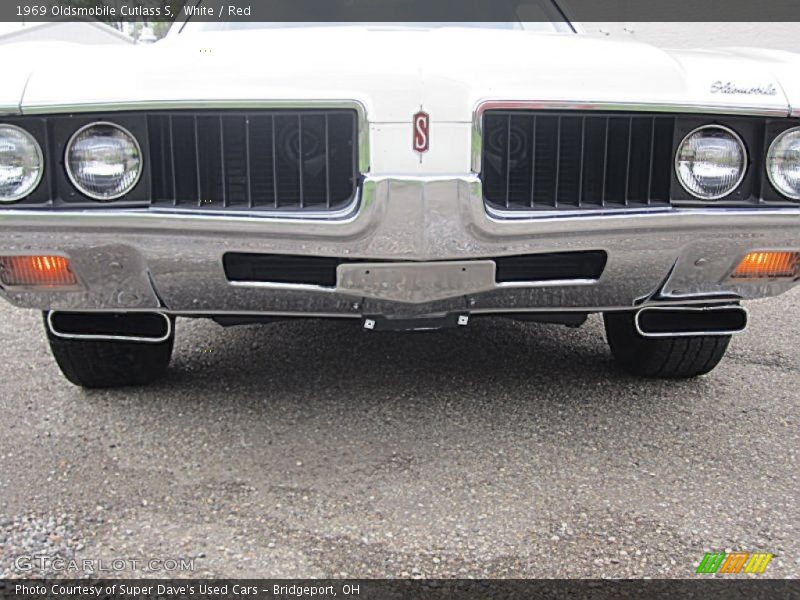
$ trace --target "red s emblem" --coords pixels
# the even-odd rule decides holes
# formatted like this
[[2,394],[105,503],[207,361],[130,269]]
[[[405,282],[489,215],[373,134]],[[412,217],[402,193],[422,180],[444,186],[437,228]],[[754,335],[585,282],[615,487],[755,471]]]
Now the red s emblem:
[[413,116],[413,150],[420,153],[423,153],[429,151],[429,126],[430,116],[425,112],[421,110]]

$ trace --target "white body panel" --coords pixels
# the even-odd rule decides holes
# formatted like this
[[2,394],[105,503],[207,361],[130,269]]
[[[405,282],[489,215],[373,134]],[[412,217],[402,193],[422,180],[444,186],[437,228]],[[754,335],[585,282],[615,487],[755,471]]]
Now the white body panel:
[[[18,103],[23,113],[50,112],[63,109],[120,108],[145,103],[155,106],[173,103],[227,101],[244,104],[267,100],[356,100],[364,106],[371,126],[370,161],[373,172],[444,174],[469,171],[471,125],[476,105],[485,100],[566,101],[576,103],[632,103],[687,110],[787,114],[800,103],[800,56],[787,53],[765,53],[741,51],[668,52],[639,42],[562,33],[547,34],[502,29],[363,27],[290,28],[172,36],[164,42],[148,47],[110,48],[102,54],[75,46],[68,52],[50,53],[50,59],[35,68],[25,88],[26,74],[13,72],[0,94],[0,106]],[[411,116],[422,107],[431,117],[431,146],[422,161],[411,150]],[[716,82],[731,82],[743,89],[757,88],[771,93],[723,93],[712,91]],[[84,65],[91,64],[91,77]]]

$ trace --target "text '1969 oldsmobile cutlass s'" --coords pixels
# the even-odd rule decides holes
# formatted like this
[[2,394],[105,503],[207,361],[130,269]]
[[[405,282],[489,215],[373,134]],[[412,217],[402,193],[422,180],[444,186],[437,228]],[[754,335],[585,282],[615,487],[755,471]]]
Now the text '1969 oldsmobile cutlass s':
[[686,378],[708,373],[722,359],[731,337],[748,326],[744,300],[777,295],[793,287],[800,275],[800,54],[752,49],[667,51],[634,41],[589,36],[565,19],[554,0],[540,0],[540,13],[553,17],[532,22],[440,23],[265,23],[184,21],[175,24],[165,40],[147,47],[108,48],[83,62],[80,47],[49,52],[45,60],[5,60],[0,100],[0,295],[16,306],[43,310],[45,331],[57,363],[70,382],[87,387],[145,384],[165,372],[171,358],[176,318],[210,318],[225,326],[300,317],[348,319],[366,331],[458,328],[486,315],[579,326],[593,313],[602,313],[611,352],[622,368],[642,377]]

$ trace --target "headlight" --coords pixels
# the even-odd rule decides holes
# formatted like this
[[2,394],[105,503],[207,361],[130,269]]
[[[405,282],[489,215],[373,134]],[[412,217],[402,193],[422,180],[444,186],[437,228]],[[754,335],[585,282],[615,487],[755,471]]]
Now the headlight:
[[12,202],[23,198],[33,192],[41,180],[43,173],[43,156],[40,146],[30,133],[16,126],[7,124],[0,124],[0,202]]
[[679,181],[686,191],[699,199],[712,200],[727,196],[738,187],[745,175],[747,163],[746,149],[740,137],[730,129],[716,125],[707,125],[694,130],[683,139],[676,154],[676,173]]
[[767,157],[767,172],[771,183],[780,193],[794,200],[800,200],[800,126],[783,132],[774,140],[769,149]]
[[141,149],[137,140],[129,131],[113,123],[96,122],[79,129],[68,142],[66,152],[66,168],[68,176],[77,189],[85,195],[96,200],[105,201],[114,200],[130,192],[136,185],[141,175],[142,167]]

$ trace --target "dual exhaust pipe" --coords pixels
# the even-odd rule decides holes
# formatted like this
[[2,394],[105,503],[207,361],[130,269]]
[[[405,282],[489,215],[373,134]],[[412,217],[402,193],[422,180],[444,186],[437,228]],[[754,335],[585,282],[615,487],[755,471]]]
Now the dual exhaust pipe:
[[45,318],[48,329],[54,336],[65,339],[91,341],[119,341],[123,342],[160,343],[169,339],[173,332],[173,320],[166,314],[157,312],[149,313],[118,313],[110,312],[90,313],[59,311],[48,311]]
[[[119,341],[147,343],[160,343],[169,339],[173,332],[173,321],[167,314],[158,312],[148,313],[89,313],[58,311],[49,311],[46,315],[46,323],[49,330],[56,337],[76,340]],[[748,323],[748,312],[741,306],[685,307],[643,307],[635,313],[634,321],[637,332],[645,338],[657,338],[699,336],[723,336],[744,332]]]
[[746,309],[740,306],[684,307],[668,307],[649,307],[643,308],[636,312],[634,320],[637,331],[642,336],[648,338],[682,337],[695,336],[721,336],[737,334],[742,332],[746,329],[748,322],[748,313]]

